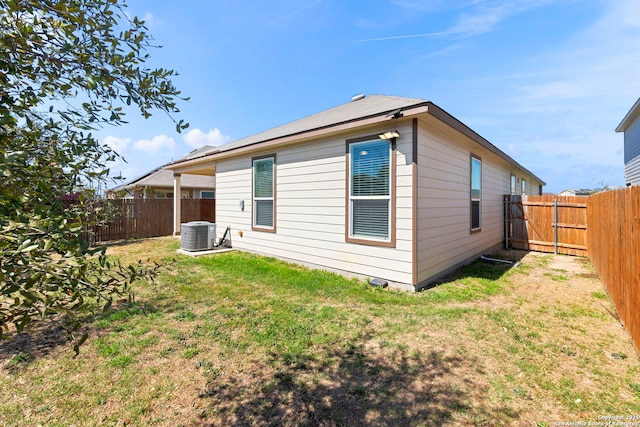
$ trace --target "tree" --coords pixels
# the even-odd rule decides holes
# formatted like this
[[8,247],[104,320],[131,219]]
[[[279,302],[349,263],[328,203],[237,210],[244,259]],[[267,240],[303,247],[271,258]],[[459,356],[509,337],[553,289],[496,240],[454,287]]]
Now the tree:
[[[105,219],[108,212],[92,203],[83,190],[87,182],[104,182],[110,173],[104,164],[119,157],[117,153],[93,137],[91,132],[108,125],[123,125],[126,108],[137,108],[146,119],[156,110],[166,113],[179,131],[189,125],[171,118],[178,112],[177,101],[184,100],[171,81],[173,70],[146,68],[147,52],[153,45],[143,21],[127,17],[125,4],[118,0],[0,0],[0,247],[0,337],[13,324],[20,333],[34,320],[42,318],[64,317],[69,331],[77,330],[79,315],[95,308],[108,308],[114,299],[128,294],[130,284],[138,278],[150,274],[142,265],[125,267],[109,261],[103,248],[91,248],[84,232]],[[64,204],[60,196],[79,192],[79,201],[71,205]]]

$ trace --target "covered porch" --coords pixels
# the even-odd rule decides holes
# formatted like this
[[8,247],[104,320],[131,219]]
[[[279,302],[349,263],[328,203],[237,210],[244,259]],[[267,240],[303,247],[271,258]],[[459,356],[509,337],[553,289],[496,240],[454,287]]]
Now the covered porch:
[[[180,163],[175,163],[165,167],[173,172],[173,192],[177,195],[181,194],[182,188],[182,183],[183,175],[193,175],[210,176],[215,177],[216,173],[216,166],[215,162],[208,161],[206,162],[194,162],[194,160],[204,160],[202,159],[195,159]],[[181,204],[181,197],[173,197],[173,236],[180,236],[180,226],[182,221]]]

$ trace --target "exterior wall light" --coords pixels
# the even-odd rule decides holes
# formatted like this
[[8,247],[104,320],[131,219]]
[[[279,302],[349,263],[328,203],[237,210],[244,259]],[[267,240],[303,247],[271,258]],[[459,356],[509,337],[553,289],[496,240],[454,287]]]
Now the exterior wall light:
[[399,137],[401,135],[395,130],[393,131],[389,131],[382,133],[378,135],[379,138],[385,140],[391,140],[391,139]]

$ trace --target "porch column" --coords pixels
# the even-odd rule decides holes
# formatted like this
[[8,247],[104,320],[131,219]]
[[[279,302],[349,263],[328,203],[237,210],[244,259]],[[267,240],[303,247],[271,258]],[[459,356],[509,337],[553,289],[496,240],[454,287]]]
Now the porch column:
[[173,235],[176,236],[180,235],[181,211],[181,174],[174,172],[173,177],[174,175],[174,204],[173,208],[174,214],[174,228]]

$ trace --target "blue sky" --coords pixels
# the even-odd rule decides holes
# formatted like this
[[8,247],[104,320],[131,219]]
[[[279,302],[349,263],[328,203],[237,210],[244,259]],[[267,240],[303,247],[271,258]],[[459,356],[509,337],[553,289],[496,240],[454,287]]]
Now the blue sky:
[[545,191],[556,192],[569,188],[592,188],[624,184],[623,136],[613,131],[640,95],[640,3],[636,0],[510,0],[374,0],[368,1],[308,0],[182,1],[128,0],[128,13],[145,19],[159,49],[152,49],[149,65],[177,70],[180,75],[173,81],[190,100],[181,104],[180,116],[192,126],[181,134],[176,133],[174,123],[160,112],[147,121],[130,112],[128,126],[104,128],[97,136],[122,154],[127,161],[112,165],[112,171],[130,179],[203,145],[215,145],[241,138],[349,101],[357,93],[393,95],[428,99],[449,112],[547,182]]

